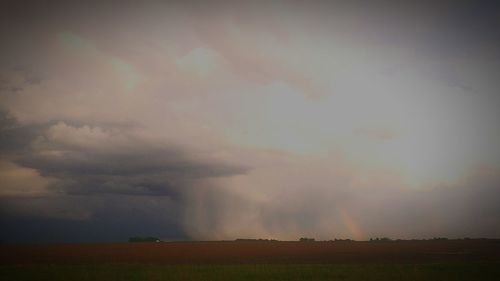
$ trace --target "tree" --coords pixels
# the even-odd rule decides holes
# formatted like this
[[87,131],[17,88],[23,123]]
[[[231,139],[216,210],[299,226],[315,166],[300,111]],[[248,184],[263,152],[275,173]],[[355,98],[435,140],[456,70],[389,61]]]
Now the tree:
[[312,238],[303,237],[298,240],[301,242],[314,242],[315,240],[316,239]]

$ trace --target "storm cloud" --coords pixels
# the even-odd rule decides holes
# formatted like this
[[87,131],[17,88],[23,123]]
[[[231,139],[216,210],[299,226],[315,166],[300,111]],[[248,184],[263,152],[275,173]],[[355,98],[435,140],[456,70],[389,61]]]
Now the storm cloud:
[[462,237],[500,237],[500,132],[498,128],[500,99],[497,75],[500,71],[500,8],[489,1],[425,1],[397,3],[389,1],[255,1],[249,2],[203,1],[103,1],[31,3],[27,1],[6,1],[0,11],[0,240],[12,241],[122,240],[140,234],[172,239],[296,238],[308,235],[320,239],[347,238],[366,239],[370,237],[419,238],[439,236]]

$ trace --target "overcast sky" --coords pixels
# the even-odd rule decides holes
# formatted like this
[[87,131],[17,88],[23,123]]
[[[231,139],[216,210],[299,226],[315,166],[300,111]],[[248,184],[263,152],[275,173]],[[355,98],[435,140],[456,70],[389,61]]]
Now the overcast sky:
[[216,239],[259,238],[294,239],[305,236],[318,239],[388,237],[398,238],[461,237],[500,237],[500,6],[491,1],[447,1],[140,1],[49,1],[2,1],[0,11],[0,239],[4,241],[66,241],[123,240],[136,235],[149,235],[169,239]]

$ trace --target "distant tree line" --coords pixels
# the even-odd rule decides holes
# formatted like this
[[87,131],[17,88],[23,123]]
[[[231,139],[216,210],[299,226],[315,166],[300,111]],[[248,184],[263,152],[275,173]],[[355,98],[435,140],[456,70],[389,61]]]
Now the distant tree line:
[[298,240],[301,242],[313,242],[316,240],[313,238],[303,237]]
[[241,238],[237,238],[239,239],[235,239],[235,241],[240,242],[277,242],[280,240],[272,239],[257,239]]
[[372,242],[385,242],[394,241],[390,238],[386,237],[382,237],[382,238],[377,237],[375,238],[370,238],[369,241]]
[[[444,237],[436,237],[432,238],[432,240],[448,240],[448,238]],[[466,237],[465,239],[467,240]]]
[[[386,242],[411,241],[434,241],[457,240],[489,240],[485,238],[472,238],[468,237],[460,238],[455,238],[451,239],[444,237],[435,237],[427,239],[392,239],[388,237],[377,237],[373,238],[369,238],[369,242]],[[128,239],[129,242],[163,242],[162,240],[156,237],[148,236],[133,236]],[[236,242],[283,242],[285,241],[274,239],[252,238],[240,238],[233,240]],[[324,242],[357,242],[356,240],[350,239],[341,239],[335,238],[332,240],[318,240]],[[316,242],[316,238],[306,237],[302,237],[297,240],[300,242]],[[4,242],[0,240],[0,245]],[[358,242],[363,242],[362,240]]]
[[[332,240],[316,240],[315,238],[307,237],[302,237],[297,240],[300,242],[317,242],[315,241],[322,242],[363,242],[363,241],[368,242],[387,242],[410,241],[434,241],[457,240],[483,240],[486,238],[471,238],[467,237],[463,238],[455,238],[451,239],[444,237],[436,237],[425,239],[394,239],[387,237],[377,237],[371,238],[367,241],[366,240],[358,241],[349,238],[345,239],[341,239],[335,238]],[[233,240],[236,242],[285,242],[286,240],[269,239],[255,238],[240,238]]]
[[328,242],[353,242],[356,240],[350,239],[338,239],[336,238],[332,240],[328,240]]

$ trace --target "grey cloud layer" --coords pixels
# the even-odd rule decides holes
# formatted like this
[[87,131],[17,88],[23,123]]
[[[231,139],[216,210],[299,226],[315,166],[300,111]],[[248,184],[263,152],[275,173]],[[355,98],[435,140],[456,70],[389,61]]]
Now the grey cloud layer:
[[60,184],[63,192],[83,194],[90,193],[109,193],[145,195],[167,195],[188,182],[201,178],[223,176],[229,176],[244,173],[249,169],[240,163],[223,162],[217,159],[193,157],[196,152],[188,151],[179,144],[171,144],[165,143],[161,140],[145,140],[126,132],[109,130],[88,126],[74,127],[60,122],[45,129],[45,133],[32,140],[29,148],[25,148],[23,153],[16,158],[15,162],[25,167],[35,169],[45,176],[53,177],[63,180]]
[[[176,238],[227,239],[250,237],[293,239],[306,235],[322,239],[341,237],[364,239],[374,236],[417,238],[437,236],[500,236],[500,181],[497,125],[500,121],[498,89],[500,8],[490,1],[421,1],[413,3],[386,1],[245,1],[244,5],[220,1],[152,1],[139,5],[137,1],[96,2],[88,1],[37,3],[10,1],[0,14],[0,239],[29,241],[38,239],[55,241],[120,239],[139,234]],[[410,187],[399,167],[409,163],[410,171],[443,174],[476,156],[478,164],[453,178],[424,185]],[[347,157],[351,151],[358,162]]]

